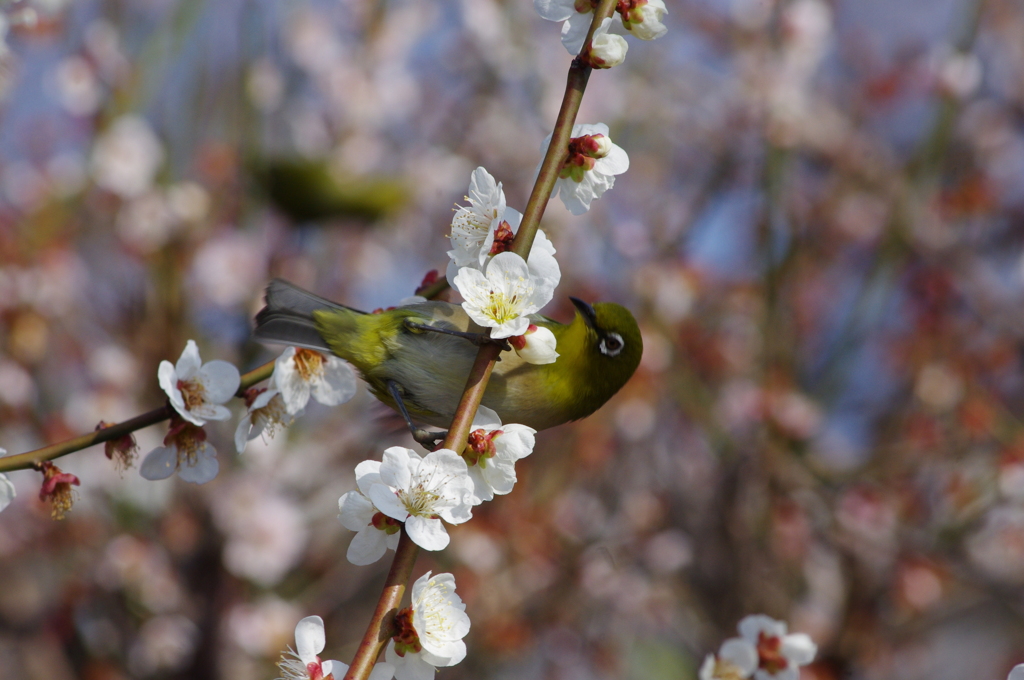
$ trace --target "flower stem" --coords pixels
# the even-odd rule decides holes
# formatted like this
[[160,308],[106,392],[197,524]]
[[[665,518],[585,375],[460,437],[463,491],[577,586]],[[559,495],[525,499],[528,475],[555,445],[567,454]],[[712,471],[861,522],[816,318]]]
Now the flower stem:
[[[568,152],[568,146],[577,113],[592,69],[576,57],[570,66],[566,88],[553,131],[551,144],[547,150],[525,210],[523,219],[511,249],[526,260],[530,251],[545,208]],[[367,680],[380,653],[394,633],[394,618],[415,564],[418,548],[403,531],[389,574],[375,611],[344,680]],[[485,344],[480,349],[468,377],[465,389],[442,447],[461,453],[466,446],[471,424],[482,399],[492,372],[501,350],[497,344]],[[615,0],[601,0],[584,44],[586,51],[595,30],[614,10]],[[422,293],[429,298],[438,294],[448,285],[440,281]]]
[[[132,432],[168,419],[174,412],[170,405],[166,405],[134,417],[126,421],[25,453],[0,458],[0,472],[28,469],[41,462],[55,459],[92,446],[122,437]],[[270,377],[275,363],[271,361],[241,376],[240,387],[236,395],[241,396],[242,392],[257,383]]]

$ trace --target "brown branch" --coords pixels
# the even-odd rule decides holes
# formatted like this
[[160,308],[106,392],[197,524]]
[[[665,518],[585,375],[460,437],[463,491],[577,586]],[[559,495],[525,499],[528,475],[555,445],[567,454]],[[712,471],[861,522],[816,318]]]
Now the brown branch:
[[[566,88],[549,145],[525,210],[523,219],[513,243],[512,251],[527,259],[547,203],[567,155],[572,130],[591,71],[577,56],[570,67]],[[367,680],[380,653],[394,633],[393,621],[415,564],[418,548],[403,531],[385,586],[367,630],[344,680]],[[465,448],[471,424],[485,392],[490,377],[501,350],[497,344],[486,344],[481,347],[468,377],[466,386],[442,446],[459,453]],[[586,51],[595,30],[614,10],[615,0],[602,0],[596,11],[584,47]],[[438,282],[430,290],[436,295],[446,286]]]
[[[120,438],[135,431],[170,418],[174,411],[168,403],[161,407],[134,417],[126,421],[25,453],[0,458],[0,472],[28,469],[41,462],[55,459],[97,444]],[[236,396],[241,396],[244,391],[253,385],[270,377],[275,363],[271,361],[241,376],[241,384]]]

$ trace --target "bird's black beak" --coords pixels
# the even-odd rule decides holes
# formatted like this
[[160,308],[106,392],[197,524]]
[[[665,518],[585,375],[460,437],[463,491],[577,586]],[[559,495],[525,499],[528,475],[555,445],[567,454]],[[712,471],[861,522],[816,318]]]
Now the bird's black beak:
[[591,305],[578,298],[572,297],[569,298],[581,315],[589,327],[596,330],[596,315],[595,311]]

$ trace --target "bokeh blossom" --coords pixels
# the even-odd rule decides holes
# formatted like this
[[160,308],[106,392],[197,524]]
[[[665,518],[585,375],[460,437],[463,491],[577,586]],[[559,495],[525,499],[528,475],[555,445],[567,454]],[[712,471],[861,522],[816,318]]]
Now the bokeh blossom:
[[800,667],[806,665],[812,661],[817,652],[817,647],[808,635],[801,633],[787,634],[787,624],[764,615],[750,615],[741,620],[737,626],[743,640],[754,647],[758,656],[758,664],[754,676],[755,680],[798,680],[800,676]]

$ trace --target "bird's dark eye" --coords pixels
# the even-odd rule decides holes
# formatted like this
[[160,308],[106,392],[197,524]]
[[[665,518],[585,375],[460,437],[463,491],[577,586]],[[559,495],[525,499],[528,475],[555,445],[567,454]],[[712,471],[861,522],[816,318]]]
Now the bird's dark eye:
[[604,355],[613,357],[618,355],[624,347],[624,343],[620,335],[616,333],[609,333],[602,338],[599,346],[600,350]]

